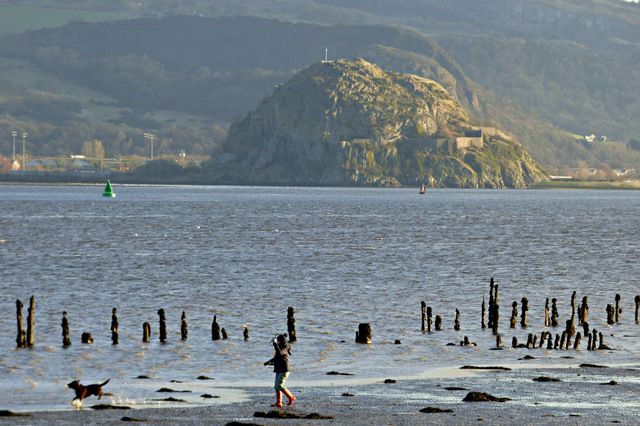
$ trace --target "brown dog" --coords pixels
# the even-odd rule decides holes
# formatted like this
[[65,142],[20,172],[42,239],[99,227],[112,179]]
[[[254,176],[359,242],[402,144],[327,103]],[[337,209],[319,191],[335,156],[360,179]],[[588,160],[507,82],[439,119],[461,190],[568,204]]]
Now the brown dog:
[[77,379],[66,386],[75,390],[76,396],[72,401],[72,405],[77,399],[79,402],[79,404],[82,404],[82,400],[86,397],[92,396],[93,395],[98,396],[99,400],[103,394],[102,387],[108,383],[110,379],[109,379],[104,382],[99,384],[93,384],[86,386],[81,385]]

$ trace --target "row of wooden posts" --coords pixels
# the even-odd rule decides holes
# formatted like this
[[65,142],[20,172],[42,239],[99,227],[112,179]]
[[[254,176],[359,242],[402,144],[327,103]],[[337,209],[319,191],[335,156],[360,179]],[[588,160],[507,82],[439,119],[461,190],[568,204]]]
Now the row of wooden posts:
[[[22,324],[23,320],[22,311],[23,305],[20,300],[16,300],[17,314],[17,347],[21,348],[34,346],[34,295],[30,300],[30,306],[28,311],[27,330],[25,331]],[[288,339],[291,343],[297,340],[295,327],[294,308],[288,307],[287,317]],[[214,315],[211,331],[213,341],[223,339],[227,339],[228,335],[225,329],[220,327],[217,321],[217,316]],[[68,346],[72,344],[69,333],[69,325],[66,312],[64,310],[61,323],[62,333],[62,340],[63,346]],[[157,313],[159,317],[159,340],[164,343],[167,339],[167,333],[165,313],[164,309],[159,309]],[[111,334],[112,342],[114,345],[119,343],[117,309],[114,307],[112,311]],[[186,314],[183,310],[181,318],[181,340],[187,340],[188,334],[188,325],[186,319]],[[142,342],[150,342],[151,326],[146,321],[143,325],[143,333]],[[87,332],[83,332],[81,338],[82,343],[88,344],[94,342],[91,334]],[[249,339],[249,334],[248,327],[244,326],[243,336],[245,341]]]
[[[583,297],[581,304],[576,306],[576,292],[574,291],[571,298],[572,315],[566,322],[566,329],[560,334],[555,334],[555,340],[550,332],[543,331],[540,335],[540,344],[535,334],[529,334],[527,344],[518,344],[515,336],[512,341],[512,347],[543,347],[546,341],[547,349],[570,349],[571,339],[575,336],[573,347],[578,350],[583,335],[588,339],[588,349],[607,349],[603,342],[602,333],[598,333],[595,329],[590,332],[587,320],[589,307],[587,296]],[[490,328],[496,336],[496,347],[500,348],[502,344],[499,328],[498,286],[491,277],[489,292],[489,308],[486,308],[484,294],[481,309],[481,329]],[[16,301],[18,330],[17,339],[17,347],[34,346],[34,299],[32,295],[29,306],[26,333],[22,326],[22,304],[20,300]],[[435,325],[433,319],[433,310],[422,300],[421,305],[422,322],[421,331],[432,333],[434,327],[437,332],[442,329],[442,316],[435,315]],[[545,305],[545,327],[555,327],[559,325],[558,320],[557,298],[551,299],[551,308],[547,297]],[[608,325],[618,323],[620,319],[620,294],[615,294],[615,306],[609,303],[606,309]],[[357,332],[355,342],[365,344],[372,343],[372,331],[369,323],[360,323]],[[287,314],[287,325],[289,341],[293,342],[297,340],[295,328],[294,308],[289,307]],[[211,331],[213,340],[228,339],[227,331],[217,323],[217,316],[214,316]],[[158,309],[160,342],[166,342],[167,336],[165,313],[163,309]],[[527,316],[529,305],[527,297],[522,297],[521,302],[520,326],[524,328],[528,327]],[[111,329],[113,344],[119,344],[117,310],[113,307]],[[71,345],[68,322],[64,311],[61,325],[64,346]],[[518,303],[513,301],[509,328],[517,328]],[[183,310],[181,320],[181,340],[187,340],[188,330],[185,312]],[[142,342],[149,342],[151,331],[150,323],[144,322]],[[639,323],[640,309],[640,294],[635,299],[635,321]],[[454,330],[460,331],[460,312],[456,308]],[[93,339],[90,333],[84,332],[82,336],[82,343],[92,343]],[[575,323],[577,313],[578,325],[583,327],[583,334],[575,332]],[[249,339],[249,328],[244,326],[243,336],[245,341]],[[460,345],[473,345],[466,335]],[[488,322],[484,320],[487,313]]]

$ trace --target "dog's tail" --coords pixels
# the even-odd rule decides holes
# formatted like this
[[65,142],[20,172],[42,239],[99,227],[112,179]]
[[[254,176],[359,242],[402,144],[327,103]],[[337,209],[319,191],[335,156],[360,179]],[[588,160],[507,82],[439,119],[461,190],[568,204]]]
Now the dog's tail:
[[100,388],[101,387],[107,384],[110,380],[111,379],[108,379],[104,382],[99,384]]

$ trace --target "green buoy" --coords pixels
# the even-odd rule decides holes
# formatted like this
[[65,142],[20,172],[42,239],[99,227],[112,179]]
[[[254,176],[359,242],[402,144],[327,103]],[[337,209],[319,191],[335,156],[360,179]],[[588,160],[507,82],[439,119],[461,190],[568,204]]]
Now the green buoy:
[[106,186],[103,195],[105,197],[114,197],[116,196],[112,189],[109,179]]

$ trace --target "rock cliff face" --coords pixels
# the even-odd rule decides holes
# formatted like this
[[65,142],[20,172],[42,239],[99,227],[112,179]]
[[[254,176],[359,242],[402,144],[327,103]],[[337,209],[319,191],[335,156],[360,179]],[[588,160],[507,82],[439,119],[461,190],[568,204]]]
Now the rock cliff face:
[[453,143],[456,137],[479,131],[470,124],[466,114],[457,101],[441,86],[433,81],[412,75],[387,72],[363,60],[316,63],[295,75],[289,82],[276,88],[274,94],[263,99],[254,111],[232,126],[225,144],[224,153],[207,165],[208,176],[215,182],[275,184],[393,186],[427,184],[431,186],[463,187],[520,188],[546,178],[544,171],[531,159],[520,145],[499,133],[490,138],[485,136],[483,145],[458,150]]

